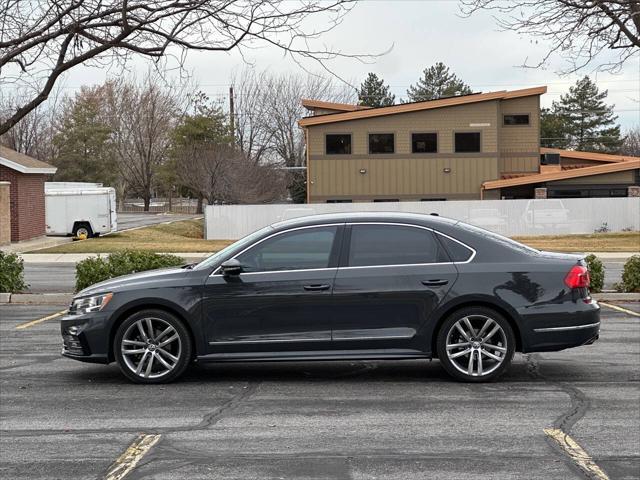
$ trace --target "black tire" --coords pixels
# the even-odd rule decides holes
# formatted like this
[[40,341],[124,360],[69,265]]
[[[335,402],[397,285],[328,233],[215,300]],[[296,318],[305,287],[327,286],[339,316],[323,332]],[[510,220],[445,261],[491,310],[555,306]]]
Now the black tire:
[[81,233],[86,233],[87,238],[91,238],[95,235],[94,234],[91,227],[89,223],[83,222],[79,222],[74,225],[73,234],[74,237],[76,237]]
[[[118,328],[114,339],[113,350],[116,361],[122,373],[130,380],[136,383],[150,384],[169,383],[180,377],[188,367],[192,358],[193,347],[190,336],[183,322],[173,315],[162,310],[148,309],[136,313],[127,318]],[[143,365],[137,374],[136,369],[141,361]],[[147,338],[145,339],[140,331],[141,325]],[[123,354],[123,349],[133,351],[129,354]],[[146,371],[151,363],[151,371]],[[147,322],[151,320],[151,329]],[[171,370],[165,365],[172,365]],[[149,335],[148,331],[155,332]]]
[[[498,312],[490,308],[478,306],[463,308],[451,314],[441,326],[438,332],[436,344],[437,354],[443,368],[454,378],[460,381],[479,383],[495,380],[507,370],[515,352],[516,341],[513,329],[508,321]],[[456,325],[459,321],[461,329],[467,333],[469,341],[465,338]],[[447,351],[448,339],[451,345],[460,345]],[[468,328],[465,318],[470,321],[471,329]],[[490,337],[486,336],[492,333],[497,324],[498,328]],[[482,331],[486,323],[486,331]],[[463,353],[468,349],[469,353]],[[469,375],[469,367],[472,373]]]

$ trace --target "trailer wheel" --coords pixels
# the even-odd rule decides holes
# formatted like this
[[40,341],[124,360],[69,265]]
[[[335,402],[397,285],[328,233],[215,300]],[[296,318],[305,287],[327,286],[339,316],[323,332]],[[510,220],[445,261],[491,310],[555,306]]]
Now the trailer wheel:
[[92,229],[89,223],[85,222],[77,222],[74,224],[73,235],[74,237],[78,237],[82,235],[86,237],[86,238],[90,238],[94,236]]

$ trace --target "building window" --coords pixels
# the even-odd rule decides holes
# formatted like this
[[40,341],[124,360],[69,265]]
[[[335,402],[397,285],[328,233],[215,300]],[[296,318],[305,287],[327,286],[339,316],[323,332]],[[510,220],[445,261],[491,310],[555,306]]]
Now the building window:
[[334,155],[335,154],[351,154],[351,134],[326,134],[326,154]]
[[438,201],[445,201],[448,199],[444,198],[423,198],[419,200],[423,202]]
[[350,199],[330,199],[325,201],[327,202],[325,203],[352,203],[352,200]]
[[399,199],[374,199],[373,202],[399,202]]
[[480,132],[456,132],[455,135],[455,153],[469,153],[480,152],[481,150]]
[[518,125],[529,125],[530,122],[528,114],[509,114],[503,116],[503,125],[507,126]]
[[412,153],[437,153],[437,133],[413,133],[412,136]]
[[369,154],[385,154],[394,153],[394,134],[369,134]]

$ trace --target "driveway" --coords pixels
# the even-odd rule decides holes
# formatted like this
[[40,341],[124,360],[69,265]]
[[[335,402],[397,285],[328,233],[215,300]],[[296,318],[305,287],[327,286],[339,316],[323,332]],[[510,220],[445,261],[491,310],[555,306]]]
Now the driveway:
[[[552,427],[566,432],[593,458],[593,462],[612,479],[638,478],[640,463],[640,318],[603,307],[601,339],[594,344],[557,353],[517,355],[510,371],[495,384],[457,384],[445,376],[437,361],[300,363],[204,365],[193,367],[184,380],[170,385],[142,386],[128,383],[114,366],[83,364],[61,357],[57,319],[46,320],[19,330],[15,327],[60,310],[54,307],[0,305],[0,477],[15,479],[104,479],[109,470],[125,471],[121,463],[140,456],[139,463],[126,475],[126,479],[269,479],[274,478],[335,479],[489,478],[512,479],[587,478],[543,430]],[[128,449],[137,440],[150,449]]]
[[179,221],[202,217],[202,215],[172,214],[159,213],[118,213],[117,216],[118,231],[120,231],[152,225],[167,222]]

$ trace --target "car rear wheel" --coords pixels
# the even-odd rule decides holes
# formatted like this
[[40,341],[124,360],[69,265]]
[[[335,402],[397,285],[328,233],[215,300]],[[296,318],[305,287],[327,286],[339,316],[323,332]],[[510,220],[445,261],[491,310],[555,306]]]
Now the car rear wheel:
[[468,307],[455,312],[447,318],[438,332],[437,343],[437,351],[439,359],[443,367],[450,375],[459,380],[470,382],[484,382],[494,380],[506,370],[510,364],[515,351],[515,338],[512,327],[504,317],[494,310],[483,307]]
[[190,337],[183,323],[176,317],[166,312],[159,310],[145,310],[136,313],[129,317],[119,326],[114,341],[114,351],[116,360],[120,369],[125,376],[136,383],[166,383],[174,380],[184,373],[190,361],[192,354],[192,347]]

